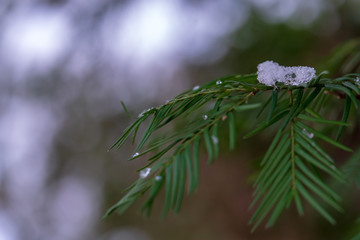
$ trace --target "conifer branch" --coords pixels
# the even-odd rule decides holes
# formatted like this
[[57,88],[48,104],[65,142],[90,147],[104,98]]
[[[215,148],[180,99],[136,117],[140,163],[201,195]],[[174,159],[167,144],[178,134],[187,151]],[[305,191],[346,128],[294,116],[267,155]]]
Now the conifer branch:
[[[129,126],[111,148],[120,148],[132,135],[134,143],[139,128],[149,119],[150,121],[130,160],[152,154],[143,168],[139,169],[140,177],[127,191],[124,197],[107,211],[105,217],[115,211],[122,213],[138,199],[148,192],[148,199],[142,208],[146,215],[150,214],[154,202],[161,189],[165,188],[164,217],[171,209],[179,213],[187,183],[187,193],[191,194],[197,189],[199,178],[200,144],[204,145],[208,155],[208,161],[210,165],[219,154],[219,130],[225,122],[229,127],[229,149],[235,149],[237,136],[236,119],[244,116],[245,112],[254,112],[259,110],[257,116],[259,120],[258,126],[243,137],[247,139],[276,124],[278,129],[260,165],[261,170],[254,183],[254,200],[249,208],[257,207],[250,221],[253,231],[268,217],[266,227],[272,227],[284,209],[294,202],[299,214],[304,215],[303,202],[311,205],[316,211],[334,225],[335,220],[329,212],[328,207],[341,211],[340,196],[325,183],[324,179],[330,177],[339,182],[345,183],[344,174],[338,169],[333,158],[317,143],[321,141],[345,151],[353,151],[338,141],[345,127],[349,126],[348,119],[352,111],[357,111],[360,92],[359,74],[351,73],[338,78],[325,78],[323,73],[316,76],[310,67],[283,67],[268,61],[259,67],[258,74],[236,75],[218,79],[183,93],[163,105],[143,111],[133,124]],[[327,119],[327,115],[321,112],[328,100],[332,96],[346,99],[341,120]],[[181,128],[170,136],[155,140],[151,136],[168,124],[181,124]],[[320,124],[332,125],[338,132],[335,140],[318,130]],[[266,73],[266,65],[278,69],[279,73]],[[270,95],[267,101],[263,102],[260,96]],[[267,111],[267,117],[260,117]],[[295,72],[295,76],[288,73]]]

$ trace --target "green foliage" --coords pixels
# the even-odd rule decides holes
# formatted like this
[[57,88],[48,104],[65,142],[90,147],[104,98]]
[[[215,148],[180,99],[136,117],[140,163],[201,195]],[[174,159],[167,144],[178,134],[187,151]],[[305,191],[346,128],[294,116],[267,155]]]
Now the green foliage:
[[[197,189],[199,180],[199,165],[201,144],[206,148],[209,165],[219,156],[219,128],[225,125],[229,130],[229,149],[235,149],[237,133],[236,119],[244,117],[250,112],[258,111],[259,124],[244,136],[245,140],[274,125],[277,131],[265,155],[260,164],[261,170],[254,183],[254,199],[250,207],[256,209],[250,221],[254,231],[267,217],[266,224],[267,228],[273,226],[283,210],[294,203],[300,216],[304,214],[304,204],[309,204],[321,215],[332,224],[336,222],[330,210],[342,211],[340,203],[341,197],[329,187],[324,179],[332,178],[338,182],[347,183],[347,179],[326,150],[321,147],[323,143],[349,152],[353,151],[338,141],[345,127],[349,126],[348,119],[352,111],[359,109],[357,99],[360,93],[359,84],[360,74],[348,74],[338,78],[325,78],[326,74],[322,72],[308,84],[296,86],[277,85],[275,89],[258,83],[256,74],[231,76],[218,79],[183,93],[163,105],[144,111],[124,132],[111,148],[119,149],[132,136],[135,141],[139,127],[147,122],[147,127],[130,160],[143,156],[148,156],[148,162],[141,170],[151,167],[150,175],[138,179],[128,190],[125,196],[105,213],[105,217],[115,211],[122,213],[138,199],[148,192],[148,198],[142,208],[146,215],[150,214],[153,203],[162,188],[165,188],[164,217],[170,211],[179,212],[185,192],[190,195]],[[341,98],[345,100],[341,121],[328,119],[324,110],[329,98]],[[152,135],[170,123],[182,126],[171,135],[150,141]],[[334,140],[330,134],[322,131],[325,125],[338,132]],[[263,103],[262,96],[268,96],[268,100]],[[265,111],[268,115],[263,117]]]

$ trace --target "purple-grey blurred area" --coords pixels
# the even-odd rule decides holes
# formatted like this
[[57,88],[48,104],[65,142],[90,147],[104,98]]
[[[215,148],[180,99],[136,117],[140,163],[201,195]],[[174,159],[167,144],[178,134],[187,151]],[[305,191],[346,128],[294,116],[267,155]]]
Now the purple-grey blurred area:
[[122,108],[121,101],[125,102],[130,112],[136,115],[143,109],[159,105],[182,91],[224,75],[255,72],[257,64],[265,60],[274,60],[283,65],[307,65],[315,67],[340,42],[360,35],[360,2],[356,0],[167,0],[0,0],[0,240],[71,240],[94,239],[109,240],[212,239],[325,239],[336,230],[315,214],[299,218],[293,208],[284,213],[274,228],[267,230],[261,228],[252,234],[247,223],[252,213],[248,209],[251,199],[252,160],[260,158],[268,143],[268,138],[240,142],[237,151],[225,154],[212,165],[202,164],[200,187],[194,195],[185,197],[182,211],[177,216],[170,214],[165,220],[161,219],[162,196],[157,200],[150,219],[144,219],[139,212],[137,204],[122,216],[115,214],[105,220],[101,219],[106,210],[121,198],[123,189],[139,177],[136,171],[146,160],[126,161],[134,149],[129,143],[120,150],[107,152],[108,148],[132,120]]

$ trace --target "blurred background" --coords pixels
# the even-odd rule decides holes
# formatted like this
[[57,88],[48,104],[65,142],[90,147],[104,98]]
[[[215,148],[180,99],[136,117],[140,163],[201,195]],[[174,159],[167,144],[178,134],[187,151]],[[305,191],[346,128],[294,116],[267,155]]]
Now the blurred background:
[[[200,187],[194,195],[185,198],[182,210],[178,216],[171,215],[165,220],[160,219],[162,198],[157,201],[151,219],[143,219],[136,205],[122,216],[115,214],[105,220],[100,219],[109,207],[122,197],[121,191],[139,177],[135,171],[146,159],[130,162],[126,161],[134,149],[130,144],[118,151],[107,152],[108,148],[133,119],[124,113],[120,103],[124,101],[130,112],[136,115],[144,109],[161,104],[184,90],[225,75],[255,72],[257,64],[266,60],[274,60],[283,65],[302,65],[317,67],[330,53],[334,46],[347,40],[360,36],[360,1],[356,0],[156,0],[1,0],[0,5],[0,240],[64,240],[101,239],[118,240],[209,239],[342,239],[356,215],[356,211],[345,208],[346,215],[338,215],[339,225],[331,226],[309,208],[307,216],[300,218],[292,207],[284,214],[274,228],[267,230],[260,228],[252,235],[247,223],[251,215],[248,208],[252,198],[251,179],[253,172],[253,161],[260,159],[270,139],[241,141],[236,151],[224,154],[213,166],[202,165]],[[348,203],[349,207],[360,199],[353,198]]]

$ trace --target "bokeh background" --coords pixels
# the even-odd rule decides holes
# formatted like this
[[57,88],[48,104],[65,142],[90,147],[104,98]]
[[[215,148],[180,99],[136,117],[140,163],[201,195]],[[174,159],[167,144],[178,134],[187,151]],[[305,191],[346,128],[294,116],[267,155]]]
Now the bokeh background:
[[116,214],[105,220],[100,220],[106,210],[122,196],[121,191],[139,177],[135,171],[145,160],[127,162],[133,150],[130,144],[118,151],[106,152],[108,148],[132,120],[121,107],[121,101],[125,102],[130,112],[136,115],[143,109],[161,104],[180,92],[224,75],[255,72],[257,64],[265,60],[274,60],[283,65],[304,65],[316,67],[329,55],[334,46],[347,40],[360,36],[360,1],[355,0],[152,0],[0,0],[0,240],[79,240],[84,239],[135,240],[194,239],[342,239],[356,215],[350,208],[345,216],[339,215],[339,225],[332,226],[311,211],[301,219],[292,208],[284,214],[273,229],[260,229],[252,234],[247,223],[251,215],[248,209],[251,198],[251,183],[254,161],[260,159],[269,141],[265,138],[240,142],[237,150],[231,153],[224,151],[222,156],[212,167],[202,163],[200,187],[194,195],[186,197],[180,214],[160,220],[162,198],[157,201],[151,219],[143,219],[136,205],[122,216]]

